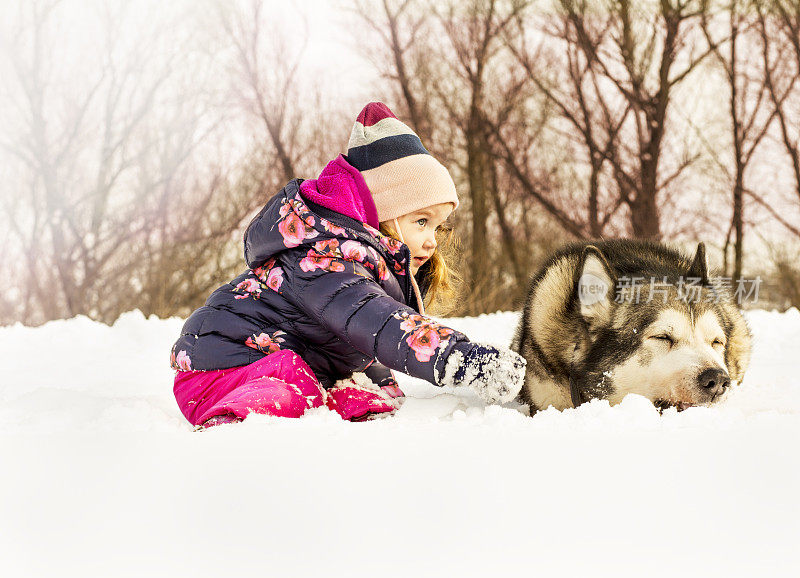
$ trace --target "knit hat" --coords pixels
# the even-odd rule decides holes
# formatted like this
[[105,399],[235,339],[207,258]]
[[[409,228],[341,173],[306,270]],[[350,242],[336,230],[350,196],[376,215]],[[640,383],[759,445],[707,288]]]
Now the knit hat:
[[455,208],[459,203],[454,183],[447,169],[426,150],[417,134],[397,118],[385,104],[377,102],[367,104],[359,115],[353,127],[348,144],[347,161],[361,172],[374,200],[379,221],[383,222],[436,204],[448,202],[453,203]]

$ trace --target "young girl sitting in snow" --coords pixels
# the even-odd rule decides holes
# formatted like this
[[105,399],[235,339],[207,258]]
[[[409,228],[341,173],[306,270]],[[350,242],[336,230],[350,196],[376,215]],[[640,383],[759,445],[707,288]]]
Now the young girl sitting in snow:
[[459,203],[453,182],[446,168],[429,154],[416,134],[381,103],[370,103],[360,113],[350,137],[347,153],[330,162],[316,180],[294,179],[272,198],[248,226],[243,240],[248,271],[213,292],[205,304],[190,316],[172,350],[171,363],[177,371],[173,390],[183,415],[194,425],[210,426],[244,419],[249,412],[299,418],[306,409],[326,405],[346,419],[356,421],[389,414],[398,408],[403,395],[391,374],[391,368],[438,385],[470,386],[489,403],[508,401],[518,393],[524,377],[524,360],[511,351],[473,343],[466,336],[425,316],[423,298],[448,288],[446,263],[436,251],[436,232]]

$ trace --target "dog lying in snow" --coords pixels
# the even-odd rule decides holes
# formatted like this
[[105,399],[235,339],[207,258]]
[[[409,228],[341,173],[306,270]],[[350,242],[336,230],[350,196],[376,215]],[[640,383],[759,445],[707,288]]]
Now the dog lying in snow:
[[751,333],[728,288],[709,275],[704,246],[701,242],[693,259],[660,243],[626,240],[572,243],[555,253],[532,280],[511,348],[527,359],[526,379],[519,398],[531,407],[531,412],[551,406],[561,410],[596,397],[618,404],[629,392],[645,396],[660,408],[708,405],[719,401],[733,384],[741,383],[751,354]]

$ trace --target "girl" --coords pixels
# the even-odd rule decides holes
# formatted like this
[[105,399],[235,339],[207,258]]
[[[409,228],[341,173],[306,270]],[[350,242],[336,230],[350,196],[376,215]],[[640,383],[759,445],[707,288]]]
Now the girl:
[[446,168],[429,154],[416,134],[381,103],[370,103],[362,110],[352,130],[347,153],[330,162],[316,180],[293,180],[268,202],[247,227],[244,237],[244,255],[250,269],[212,293],[205,305],[191,314],[172,350],[171,363],[177,371],[173,389],[181,411],[192,424],[206,427],[243,419],[249,412],[297,418],[308,408],[326,405],[347,420],[361,420],[393,413],[403,396],[391,373],[391,368],[439,385],[464,385],[474,388],[488,403],[511,400],[523,385],[525,360],[510,351],[473,343],[462,334],[425,316],[423,297],[434,300],[450,293],[447,265],[437,248],[437,232],[459,203],[454,184]]

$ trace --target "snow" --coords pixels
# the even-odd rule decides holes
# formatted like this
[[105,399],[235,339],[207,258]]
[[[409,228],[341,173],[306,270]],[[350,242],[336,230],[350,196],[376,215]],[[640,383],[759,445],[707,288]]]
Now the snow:
[[[468,388],[442,390],[399,374],[399,382],[409,397],[395,417],[363,423],[348,423],[321,407],[296,420],[252,416],[242,423],[195,432],[181,416],[171,394],[170,349],[183,320],[162,320],[128,312],[112,328],[81,317],[33,328],[18,325],[0,329],[0,576],[273,576],[533,575],[537,576],[797,576],[800,568],[796,546],[800,532],[800,378],[797,371],[800,311],[755,311],[746,314],[755,336],[753,363],[743,383],[719,406],[658,413],[646,399],[631,395],[615,408],[600,400],[562,412],[549,410],[528,418],[514,403],[488,407]],[[447,321],[448,325],[482,341],[505,347],[510,341],[518,314],[507,312]]]

